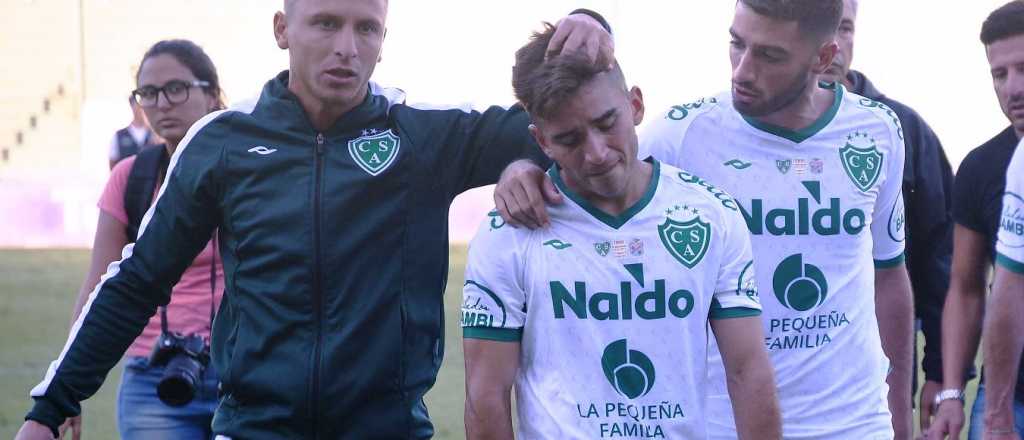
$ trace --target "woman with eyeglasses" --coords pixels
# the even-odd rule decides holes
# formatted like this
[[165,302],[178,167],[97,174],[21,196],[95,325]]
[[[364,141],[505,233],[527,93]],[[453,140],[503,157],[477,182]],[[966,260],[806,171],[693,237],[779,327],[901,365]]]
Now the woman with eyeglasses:
[[[117,402],[118,428],[122,439],[211,439],[211,422],[217,403],[217,375],[209,364],[209,339],[213,316],[223,293],[223,274],[215,235],[184,273],[172,290],[170,303],[152,318],[142,333],[128,350]],[[74,326],[89,296],[110,263],[121,259],[122,248],[134,241],[142,217],[162,184],[168,161],[192,124],[211,112],[224,108],[221,88],[215,66],[203,50],[189,40],[169,40],[156,43],[144,55],[137,74],[137,87],[131,96],[143,109],[152,128],[167,144],[121,161],[114,168],[99,202],[100,212],[89,271],[78,296],[72,322]],[[76,440],[81,434],[81,417],[67,420],[60,433],[70,430]]]

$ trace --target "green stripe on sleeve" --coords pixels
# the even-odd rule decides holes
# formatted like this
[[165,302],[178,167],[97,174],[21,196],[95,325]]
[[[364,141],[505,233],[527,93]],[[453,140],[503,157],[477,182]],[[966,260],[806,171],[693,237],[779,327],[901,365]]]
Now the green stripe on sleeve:
[[474,339],[489,340],[503,342],[519,342],[522,338],[522,329],[510,329],[481,327],[463,327],[463,337],[469,339]]
[[735,307],[731,308],[725,308],[713,309],[710,314],[710,319],[729,319],[733,318],[756,317],[761,315],[761,310],[759,309],[743,307]]
[[874,260],[874,264],[875,268],[880,269],[892,268],[904,263],[905,261],[905,254],[901,253],[900,255],[891,259],[885,260]]
[[1015,260],[1003,254],[997,252],[996,263],[1008,270],[1015,273],[1019,274],[1024,275],[1024,263]]

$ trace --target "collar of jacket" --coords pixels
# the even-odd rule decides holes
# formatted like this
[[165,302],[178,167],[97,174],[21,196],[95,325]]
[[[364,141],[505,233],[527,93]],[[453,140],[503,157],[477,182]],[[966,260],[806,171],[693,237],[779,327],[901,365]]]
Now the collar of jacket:
[[[317,133],[296,96],[288,89],[289,71],[285,70],[267,82],[253,111],[254,116],[262,116],[273,122],[279,129],[302,134],[313,134]],[[384,88],[370,82],[364,100],[357,106],[340,117],[324,134],[329,137],[345,133],[358,132],[368,127],[378,125],[386,119],[392,106],[404,103],[405,95],[401,90]]]
[[850,70],[847,77],[851,84],[850,91],[861,96],[877,101],[885,98],[885,95],[875,87],[871,81],[861,72],[854,70]]

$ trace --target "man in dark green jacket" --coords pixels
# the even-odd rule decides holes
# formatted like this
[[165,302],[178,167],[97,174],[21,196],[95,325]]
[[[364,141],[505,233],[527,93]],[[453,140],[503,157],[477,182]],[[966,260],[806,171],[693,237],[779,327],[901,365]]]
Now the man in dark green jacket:
[[[222,399],[213,423],[214,433],[236,439],[286,438],[425,439],[434,434],[422,398],[434,383],[443,353],[443,294],[447,269],[447,214],[451,199],[468,188],[494,183],[505,164],[525,156],[542,157],[527,131],[528,118],[521,108],[491,108],[481,113],[458,110],[424,110],[405,105],[400,90],[379,88],[368,81],[379,58],[385,31],[387,0],[288,0],[273,21],[278,46],[289,51],[290,69],[268,82],[254,108],[213,113],[195,124],[175,154],[155,205],[146,216],[137,239],[91,295],[62,352],[32,392],[35,402],[18,439],[50,438],[65,418],[79,414],[81,401],[93,394],[159,306],[168,303],[170,287],[218,229],[227,290],[213,331],[212,359],[222,378]],[[611,63],[611,38],[603,19],[589,11],[578,11],[559,22],[560,37],[549,49],[584,50],[597,62]]]

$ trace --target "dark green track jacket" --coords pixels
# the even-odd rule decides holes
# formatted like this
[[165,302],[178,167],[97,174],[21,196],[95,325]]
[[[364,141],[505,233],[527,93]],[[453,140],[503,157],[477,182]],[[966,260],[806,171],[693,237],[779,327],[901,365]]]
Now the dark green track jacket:
[[403,104],[400,90],[372,87],[364,102],[321,134],[312,127],[294,95],[287,90],[288,75],[285,71],[266,85],[254,109],[217,112],[196,123],[178,149],[157,200],[143,222],[139,237],[93,292],[58,359],[52,363],[43,382],[31,391],[36,403],[27,417],[54,428],[80,411],[79,402],[93,394],[160,305],[169,303],[170,288],[219,227],[226,291],[213,328],[212,359],[222,378],[222,399],[213,423],[215,432],[238,440],[273,438],[419,439],[434,433],[422,399],[434,382],[444,351],[442,296],[447,274],[447,218],[450,201],[463,190],[496,182],[501,170],[514,159],[525,157],[547,162],[527,132],[528,117],[518,105],[509,110],[493,107],[481,113],[456,109],[431,111]]

